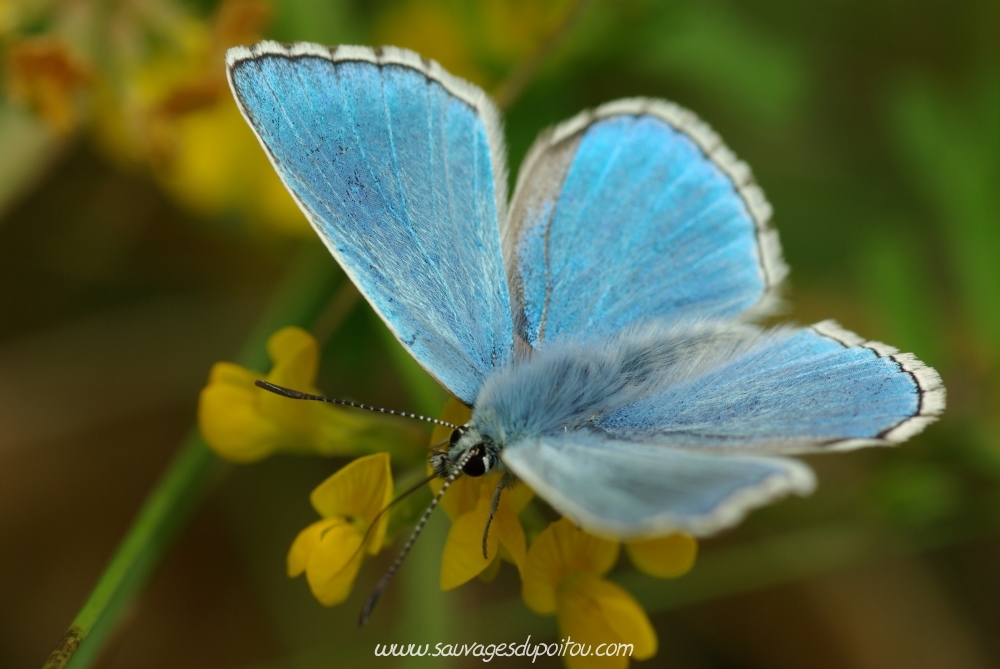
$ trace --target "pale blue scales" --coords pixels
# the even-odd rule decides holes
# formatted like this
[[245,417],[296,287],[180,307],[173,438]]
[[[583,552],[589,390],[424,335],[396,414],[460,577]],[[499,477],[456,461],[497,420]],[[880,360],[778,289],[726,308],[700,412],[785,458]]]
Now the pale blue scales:
[[754,220],[730,179],[712,162],[705,160],[700,148],[688,137],[653,115],[619,115],[598,120],[581,134],[559,191],[529,214],[521,233],[518,271],[525,309],[525,338],[533,345],[563,337],[602,336],[620,331],[629,324],[657,318],[734,317],[757,305],[767,290]]
[[454,394],[470,403],[488,371],[509,361],[512,353],[511,315],[499,245],[495,184],[504,167],[494,168],[486,129],[474,107],[447,92],[441,84],[406,66],[350,60],[339,62],[312,53],[295,56],[271,54],[234,64],[229,73],[241,106],[286,184],[341,264],[411,353]]
[[[738,521],[748,509],[767,503],[774,496],[790,492],[808,493],[816,486],[811,470],[800,462],[787,458],[742,455],[724,456],[663,448],[649,444],[611,439],[604,435],[589,433],[573,435],[559,433],[534,439],[524,448],[509,449],[506,460],[534,490],[546,490],[548,500],[557,510],[592,532],[612,536],[622,536],[622,527],[629,527],[628,537],[661,536],[666,528],[683,529],[697,535],[705,535]],[[581,495],[583,481],[595,494]]]
[[611,435],[635,439],[643,438],[679,447],[761,451],[774,453],[817,450],[846,438],[862,439],[880,436],[919,411],[919,390],[916,380],[900,370],[899,362],[863,347],[844,347],[841,343],[810,330],[785,331],[736,357],[718,360],[714,368],[602,415],[595,423]]
[[[497,113],[484,92],[407,50],[263,43],[227,54],[230,82],[240,107],[298,204],[341,264],[406,348],[440,382],[474,411],[439,463],[472,477],[494,466],[507,469],[584,529],[619,538],[658,535],[681,529],[704,536],[737,522],[751,509],[790,493],[807,494],[815,485],[810,469],[782,454],[900,443],[933,422],[944,409],[944,389],[937,374],[914,357],[824,322],[808,328],[761,329],[749,321],[774,307],[785,271],[768,203],[746,167],[697,116],[671,103],[645,99],[620,100],[579,115],[542,134],[523,162],[508,210],[504,146]],[[474,454],[481,470],[464,470]]]

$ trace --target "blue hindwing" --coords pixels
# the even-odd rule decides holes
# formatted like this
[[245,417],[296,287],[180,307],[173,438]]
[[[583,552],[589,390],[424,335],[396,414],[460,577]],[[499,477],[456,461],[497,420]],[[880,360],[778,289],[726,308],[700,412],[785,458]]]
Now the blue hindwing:
[[654,535],[676,530],[708,535],[738,521],[749,510],[788,493],[808,494],[814,479],[805,465],[776,455],[898,443],[918,433],[944,410],[944,389],[936,372],[909,355],[875,342],[867,342],[829,321],[804,329],[764,330],[751,325],[698,321],[685,324],[653,324],[598,341],[566,341],[543,347],[529,362],[490,379],[482,391],[477,427],[486,434],[496,434],[501,424],[510,439],[500,458],[541,497],[586,529],[618,538]]
[[612,439],[594,432],[579,431],[549,435],[507,449],[501,454],[506,465],[557,510],[587,531],[619,539],[658,536],[682,530],[703,537],[739,522],[748,511],[791,493],[808,495],[816,485],[810,468],[792,459],[776,457],[722,455],[673,449],[656,445]]
[[900,443],[920,431],[943,411],[946,393],[937,373],[912,356],[876,342],[866,342],[828,320],[806,329],[776,332],[748,350],[722,360],[704,373],[693,375],[601,416],[595,424],[610,435],[689,449],[768,454],[853,449],[861,446]]

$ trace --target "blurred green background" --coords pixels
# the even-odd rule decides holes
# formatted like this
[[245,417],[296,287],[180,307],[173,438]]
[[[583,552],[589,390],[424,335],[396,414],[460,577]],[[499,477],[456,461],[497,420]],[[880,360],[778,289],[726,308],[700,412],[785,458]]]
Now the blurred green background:
[[[677,581],[656,581],[624,569],[614,575],[642,600],[660,633],[660,652],[648,665],[687,668],[964,668],[1000,666],[1000,158],[1000,4],[993,0],[903,2],[899,0],[596,0],[592,2],[509,0],[246,0],[0,0],[3,99],[0,103],[0,667],[40,666],[74,617],[135,513],[193,421],[197,396],[213,361],[234,359],[276,287],[292,267],[324,265],[322,289],[332,296],[317,327],[326,341],[319,385],[326,393],[393,407],[438,412],[446,396],[420,376],[364,302],[352,300],[233,107],[223,78],[224,48],[265,37],[330,43],[393,44],[413,48],[487,89],[512,98],[506,121],[512,172],[541,128],[617,96],[669,98],[699,113],[749,165],[772,202],[791,273],[786,317],[804,324],[831,317],[856,332],[914,353],[941,372],[949,395],[944,419],[901,448],[808,458],[819,474],[819,492],[757,512],[737,530],[703,542],[695,570]],[[279,456],[255,465],[215,470],[216,483],[142,595],[125,612],[95,666],[147,668],[389,666],[405,663],[371,656],[376,641],[482,642],[553,638],[555,624],[525,610],[514,570],[443,596],[435,590],[445,521],[439,514],[368,629],[357,630],[354,616],[393,551],[366,565],[349,602],[326,610],[284,572],[284,554],[297,532],[314,519],[307,493],[344,461]],[[514,72],[528,75],[522,91],[508,82]],[[481,666],[472,658],[450,666]]]

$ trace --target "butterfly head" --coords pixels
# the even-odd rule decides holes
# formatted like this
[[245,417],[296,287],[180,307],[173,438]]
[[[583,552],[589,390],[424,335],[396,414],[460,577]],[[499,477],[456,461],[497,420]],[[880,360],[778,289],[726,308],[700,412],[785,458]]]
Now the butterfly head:
[[472,477],[478,477],[489,473],[502,466],[499,456],[499,448],[490,437],[484,435],[470,423],[456,428],[451,435],[448,450],[436,451],[430,457],[431,466],[438,478],[447,478],[460,467],[462,474]]

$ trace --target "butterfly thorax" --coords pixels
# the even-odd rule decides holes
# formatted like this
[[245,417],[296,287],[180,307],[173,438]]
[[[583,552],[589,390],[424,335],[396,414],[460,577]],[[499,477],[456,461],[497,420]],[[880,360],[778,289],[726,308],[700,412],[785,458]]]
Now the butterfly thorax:
[[[498,370],[485,380],[470,421],[454,430],[447,450],[431,455],[431,465],[437,475],[443,479],[460,469],[463,474],[475,477],[505,468],[499,454],[508,445],[556,431],[584,429],[593,425],[594,419],[609,408],[634,398],[639,376],[648,376],[647,364],[637,364],[635,354],[623,360],[621,354],[609,355],[607,347],[570,343],[551,347]],[[632,373],[622,374],[622,366],[632,367]]]
[[[696,378],[730,358],[756,346],[766,332],[750,325],[692,321],[669,324],[656,321],[600,340],[563,341],[540,348],[533,355],[499,369],[486,378],[477,397],[471,421],[455,430],[448,449],[431,460],[437,474],[444,477],[457,470],[468,453],[461,472],[475,477],[504,468],[500,453],[510,446],[530,442],[556,433],[597,431],[607,434],[616,411],[677,384]],[[770,337],[785,335],[772,331]]]

